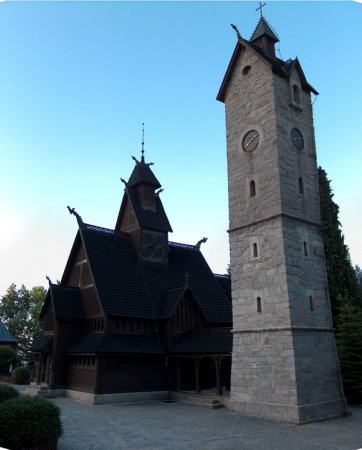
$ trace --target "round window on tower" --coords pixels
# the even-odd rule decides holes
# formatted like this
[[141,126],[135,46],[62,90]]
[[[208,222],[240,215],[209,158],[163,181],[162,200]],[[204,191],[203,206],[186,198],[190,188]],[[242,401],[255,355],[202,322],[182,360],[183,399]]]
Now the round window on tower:
[[302,134],[299,129],[295,128],[294,127],[291,131],[291,139],[294,146],[296,148],[301,151],[304,147],[304,139]]

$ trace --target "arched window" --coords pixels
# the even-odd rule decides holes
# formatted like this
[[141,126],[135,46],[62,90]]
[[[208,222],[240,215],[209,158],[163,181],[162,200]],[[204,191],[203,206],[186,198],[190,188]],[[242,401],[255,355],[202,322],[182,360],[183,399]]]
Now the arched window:
[[258,255],[258,250],[257,243],[253,243],[253,257],[257,257]]
[[298,185],[299,193],[303,195],[304,193],[304,185],[303,180],[300,176],[298,179]]
[[250,197],[254,197],[256,194],[256,189],[255,182],[256,181],[252,180],[250,182]]
[[257,312],[261,312],[262,311],[261,304],[261,298],[259,297],[257,297]]
[[293,85],[293,98],[294,102],[299,103],[300,103],[301,100],[300,95],[300,91],[298,86],[297,85]]

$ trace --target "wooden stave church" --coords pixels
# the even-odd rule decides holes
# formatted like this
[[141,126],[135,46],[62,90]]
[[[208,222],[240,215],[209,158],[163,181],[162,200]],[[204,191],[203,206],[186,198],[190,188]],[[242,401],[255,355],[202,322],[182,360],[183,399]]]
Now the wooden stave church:
[[97,395],[135,392],[194,391],[211,390],[220,395],[230,390],[230,379],[232,343],[232,319],[230,277],[213,274],[200,250],[200,243],[191,245],[169,242],[168,235],[172,230],[159,195],[161,186],[145,159],[143,149],[140,162],[135,158],[135,167],[125,187],[125,191],[114,230],[86,224],[74,210],[69,208],[70,212],[76,215],[79,227],[60,284],[50,284],[40,316],[42,324],[42,336],[33,346],[35,357],[33,385],[46,386],[54,395],[63,394],[65,390]]

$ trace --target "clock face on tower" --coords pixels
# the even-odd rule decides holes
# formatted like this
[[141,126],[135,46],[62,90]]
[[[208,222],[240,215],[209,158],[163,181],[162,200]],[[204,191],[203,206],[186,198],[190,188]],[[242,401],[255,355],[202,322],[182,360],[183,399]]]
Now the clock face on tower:
[[258,131],[254,130],[249,130],[245,135],[242,141],[242,147],[244,151],[249,152],[253,151],[258,145],[259,143],[259,135]]
[[163,233],[153,231],[143,230],[143,257],[147,259],[160,261],[164,259],[165,245],[165,237]]

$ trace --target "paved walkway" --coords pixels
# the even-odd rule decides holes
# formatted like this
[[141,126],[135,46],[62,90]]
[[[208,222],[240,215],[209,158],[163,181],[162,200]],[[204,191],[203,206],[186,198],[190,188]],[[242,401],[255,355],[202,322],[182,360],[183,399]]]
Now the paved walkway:
[[300,426],[247,417],[224,409],[215,410],[177,403],[163,403],[159,402],[130,404],[86,405],[64,398],[59,398],[54,401],[62,410],[62,419],[64,427],[64,433],[59,442],[58,450],[134,450],[138,449],[183,450],[298,450],[356,450],[362,448],[362,408],[351,408],[352,415],[344,418]]

